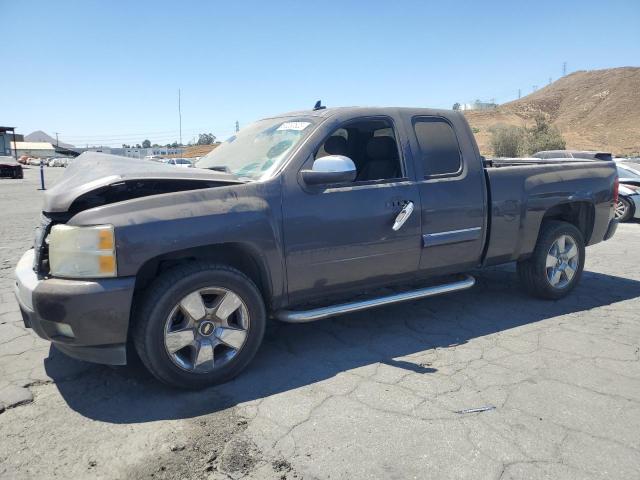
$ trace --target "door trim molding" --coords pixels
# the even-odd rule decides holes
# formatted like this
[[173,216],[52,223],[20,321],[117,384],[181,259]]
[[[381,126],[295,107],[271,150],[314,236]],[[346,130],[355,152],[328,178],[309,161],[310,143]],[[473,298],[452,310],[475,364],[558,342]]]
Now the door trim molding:
[[461,243],[480,239],[481,235],[481,227],[473,227],[464,229],[427,234],[423,234],[423,248],[450,244]]

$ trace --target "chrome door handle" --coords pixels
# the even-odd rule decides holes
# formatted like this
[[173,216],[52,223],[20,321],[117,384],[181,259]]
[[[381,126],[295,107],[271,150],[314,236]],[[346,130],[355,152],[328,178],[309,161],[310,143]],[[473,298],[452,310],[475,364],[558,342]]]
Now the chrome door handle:
[[393,231],[398,231],[404,224],[409,217],[410,217],[414,210],[414,205],[412,201],[408,201],[397,216],[394,223],[392,227]]

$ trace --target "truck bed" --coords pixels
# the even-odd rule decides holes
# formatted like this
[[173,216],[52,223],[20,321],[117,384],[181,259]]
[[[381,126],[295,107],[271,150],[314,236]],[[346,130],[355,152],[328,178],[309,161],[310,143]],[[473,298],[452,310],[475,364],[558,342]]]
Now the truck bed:
[[603,240],[612,214],[612,203],[604,200],[611,197],[616,176],[616,171],[612,162],[588,160],[544,160],[532,158],[485,159],[485,174],[491,207],[489,211],[489,231],[484,260],[484,265],[493,265],[526,258],[534,250],[540,225],[544,219],[563,219],[574,218],[580,222],[587,245]]

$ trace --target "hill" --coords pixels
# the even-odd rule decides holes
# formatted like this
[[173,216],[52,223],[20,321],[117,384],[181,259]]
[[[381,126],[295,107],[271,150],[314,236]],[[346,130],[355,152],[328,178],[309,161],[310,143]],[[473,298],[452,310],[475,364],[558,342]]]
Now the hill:
[[491,154],[490,139],[490,127],[499,124],[526,126],[532,125],[535,115],[541,112],[560,130],[567,143],[567,149],[604,150],[619,155],[632,154],[640,152],[640,67],[623,67],[610,69],[574,72],[531,94],[518,100],[503,104],[493,110],[485,111],[469,111],[463,112],[476,133],[476,138],[483,154]]
[[187,146],[182,154],[170,155],[166,155],[166,157],[171,158],[195,158],[204,156],[210,152],[220,144],[214,144],[212,145],[195,145]]
[[[41,130],[37,130],[25,136],[24,140],[28,142],[45,142],[50,143],[55,146],[56,144],[56,139],[50,136]],[[59,142],[59,146],[66,148],[74,148],[74,145],[69,144],[61,142]]]

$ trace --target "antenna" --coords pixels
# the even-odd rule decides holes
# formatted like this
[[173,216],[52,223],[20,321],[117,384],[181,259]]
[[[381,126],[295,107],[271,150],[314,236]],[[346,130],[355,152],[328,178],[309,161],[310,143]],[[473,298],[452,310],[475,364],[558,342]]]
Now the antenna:
[[322,109],[326,109],[326,106],[322,106],[322,104],[321,100],[318,100],[315,104],[313,111],[322,110]]

